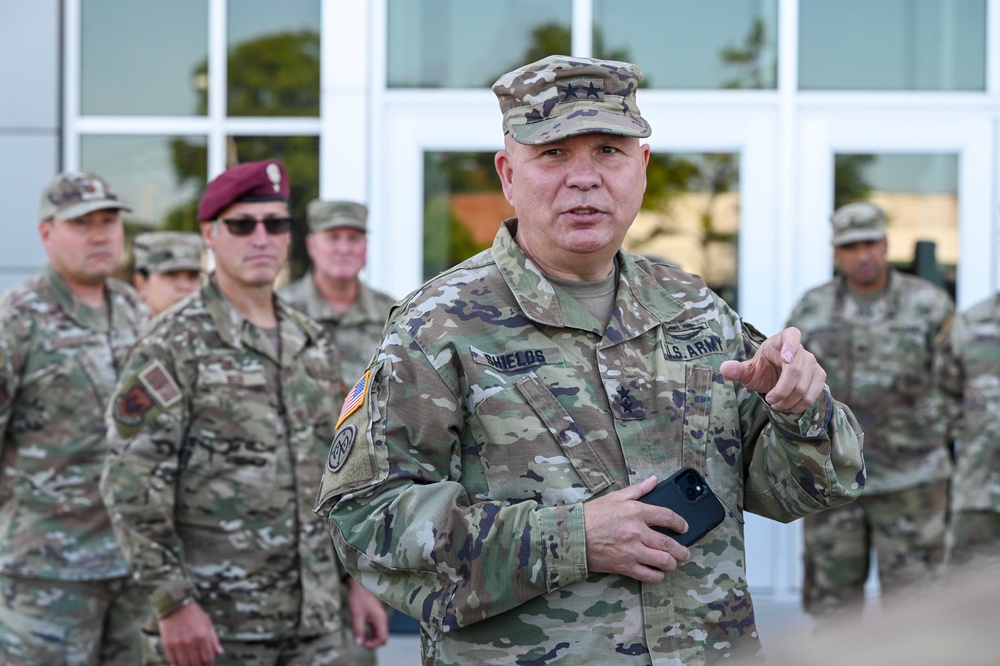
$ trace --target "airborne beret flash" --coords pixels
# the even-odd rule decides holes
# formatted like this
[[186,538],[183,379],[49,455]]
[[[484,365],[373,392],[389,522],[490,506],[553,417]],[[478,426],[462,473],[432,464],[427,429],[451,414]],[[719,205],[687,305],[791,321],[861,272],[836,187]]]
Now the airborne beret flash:
[[236,202],[288,201],[290,190],[286,169],[280,161],[273,159],[241,164],[229,168],[209,183],[201,200],[197,215],[198,221],[212,221],[224,210]]

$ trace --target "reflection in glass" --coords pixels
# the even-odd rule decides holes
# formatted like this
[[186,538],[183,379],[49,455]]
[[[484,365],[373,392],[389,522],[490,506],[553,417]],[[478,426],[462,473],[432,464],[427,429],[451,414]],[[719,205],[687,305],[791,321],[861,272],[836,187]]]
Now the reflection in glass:
[[777,76],[778,0],[632,0],[626,3],[621,0],[593,0],[594,52],[596,57],[635,62],[644,73],[643,84],[648,87],[678,89],[720,89],[725,88],[776,89]]
[[816,89],[837,90],[985,90],[986,32],[986,0],[836,0],[799,0],[799,87],[804,90]]
[[958,156],[954,154],[837,154],[835,158],[835,208],[854,201],[869,201],[882,207],[888,216],[888,258],[891,264],[903,271],[914,272],[918,243],[923,243],[921,252],[932,250],[937,262],[923,276],[942,285],[955,295],[959,243],[958,224]]
[[[169,2],[138,2],[132,0],[81,1],[81,55],[80,108],[83,115],[203,115],[206,109],[198,107],[198,93],[207,87],[204,64],[207,58],[208,40],[208,3],[204,0],[173,0]],[[197,75],[199,62],[203,66],[201,75]]]
[[273,158],[280,160],[286,166],[290,187],[289,209],[294,220],[292,232],[292,248],[286,272],[289,280],[298,279],[309,267],[309,260],[305,245],[305,237],[308,230],[306,222],[306,208],[309,202],[319,196],[319,138],[315,136],[238,136],[229,138],[228,167],[236,164]]
[[494,167],[494,152],[426,152],[424,158],[424,179],[423,278],[428,279],[491,246],[501,221],[513,215],[513,210],[504,197],[500,180]]
[[[125,215],[126,219],[145,230],[157,228],[196,230],[195,211],[205,184],[206,168],[206,138],[202,136],[186,136],[182,137],[139,135],[86,135],[80,138],[81,169],[94,172],[106,178],[119,195],[133,210]],[[178,153],[177,146],[185,146],[184,155]]]
[[320,46],[320,0],[283,0],[279,2],[259,0],[231,0],[228,4],[228,33],[229,48],[227,109],[230,116],[319,116]]
[[388,87],[465,88],[489,87],[501,74],[549,55],[570,53],[570,32],[572,0],[506,0],[502,2],[470,2],[466,0],[436,0],[432,3],[412,0],[388,0]]
[[669,261],[689,272],[702,276],[706,283],[733,307],[738,309],[739,161],[739,155],[732,153],[653,153],[647,169],[647,187],[642,210],[626,236],[624,247],[632,252]]

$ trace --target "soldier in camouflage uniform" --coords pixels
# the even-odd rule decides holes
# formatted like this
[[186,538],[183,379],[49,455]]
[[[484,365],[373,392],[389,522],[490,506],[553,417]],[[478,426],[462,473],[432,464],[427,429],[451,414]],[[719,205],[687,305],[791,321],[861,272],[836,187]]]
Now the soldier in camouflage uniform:
[[[203,239],[215,256],[217,268],[200,292],[163,314],[134,346],[108,409],[110,451],[101,484],[102,494],[112,513],[119,542],[153,609],[147,653],[152,664],[285,664],[303,666],[346,664],[340,631],[342,570],[322,521],[309,511],[320,481],[319,466],[331,442],[337,405],[343,399],[339,371],[322,329],[273,295],[273,281],[288,257],[291,223],[287,208],[288,182],[284,166],[273,159],[234,166],[209,183],[199,209]],[[353,586],[378,613],[382,604],[357,584]]]
[[832,394],[849,405],[864,430],[868,483],[861,501],[805,519],[805,554],[804,607],[815,616],[846,615],[857,617],[863,603],[871,549],[876,552],[883,597],[891,597],[899,588],[923,580],[942,562],[947,508],[948,479],[951,467],[939,402],[932,388],[934,339],[954,310],[948,294],[927,281],[892,270],[887,263],[886,217],[881,208],[869,203],[852,203],[839,208],[832,217],[835,258],[842,275],[808,292],[797,305],[788,323],[801,329],[803,342],[826,369]]
[[949,404],[951,433],[958,449],[956,468],[952,478],[947,561],[950,565],[965,565],[980,558],[1000,562],[1000,427],[1000,295],[995,295],[957,316],[942,339],[936,362],[936,375]]
[[[501,77],[493,87],[503,111],[506,149],[495,156],[505,194],[519,216],[503,223],[491,248],[424,284],[392,314],[375,360],[343,405],[316,509],[330,515],[332,532],[345,566],[390,605],[421,620],[424,664],[703,664],[760,650],[744,567],[743,519],[745,510],[785,521],[851,500],[861,492],[864,481],[859,429],[824,387],[824,374],[790,329],[764,341],[697,277],[621,250],[621,241],[641,206],[650,147],[638,141],[651,132],[634,103],[641,72],[629,63],[551,56]],[[648,527],[655,524],[685,532],[687,525],[674,511],[634,501],[684,464],[699,468],[729,510],[722,524],[689,549]]]
[[0,664],[95,664],[132,666],[140,660],[139,621],[144,600],[130,578],[97,488],[108,446],[103,415],[125,356],[147,319],[138,295],[130,287],[109,277],[121,261],[125,246],[121,210],[129,210],[101,177],[90,173],[62,173],[42,193],[39,230],[49,261],[42,273],[6,293],[0,301],[0,524]]
[[201,287],[202,264],[202,241],[200,235],[188,232],[147,232],[137,235],[133,242],[134,267],[133,282],[154,317],[177,302],[197,291]]
[[307,249],[313,264],[312,271],[279,292],[291,305],[322,324],[334,341],[344,375],[345,386],[351,386],[365,371],[380,338],[385,321],[394,302],[393,297],[372,288],[358,278],[366,263],[367,243],[366,229],[367,207],[356,202],[313,200],[307,210],[310,233],[307,237]]
[[[394,302],[393,298],[372,288],[359,279],[359,274],[366,264],[367,244],[367,207],[359,203],[346,201],[327,201],[316,199],[307,206],[308,235],[306,245],[313,267],[300,279],[278,292],[288,303],[321,324],[334,344],[345,388],[352,385],[365,370],[377,346],[385,321]],[[358,666],[375,665],[375,653],[362,645],[347,643],[349,662]],[[345,626],[345,633],[353,629]]]

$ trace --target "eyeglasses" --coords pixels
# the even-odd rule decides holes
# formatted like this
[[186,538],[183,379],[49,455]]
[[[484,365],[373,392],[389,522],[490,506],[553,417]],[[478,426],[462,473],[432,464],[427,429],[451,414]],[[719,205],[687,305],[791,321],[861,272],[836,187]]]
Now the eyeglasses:
[[289,232],[293,223],[293,219],[289,217],[279,217],[259,219],[247,217],[248,218],[220,218],[220,221],[225,224],[228,230],[232,235],[239,236],[246,236],[252,234],[256,229],[258,222],[263,224],[268,235],[277,235],[284,234]]

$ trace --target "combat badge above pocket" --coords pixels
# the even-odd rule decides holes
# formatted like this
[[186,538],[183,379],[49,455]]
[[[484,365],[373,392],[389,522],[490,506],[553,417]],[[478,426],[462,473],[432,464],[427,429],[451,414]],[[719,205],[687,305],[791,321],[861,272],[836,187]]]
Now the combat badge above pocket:
[[388,397],[389,383],[386,379],[391,375],[391,362],[385,359],[365,372],[349,391],[338,418],[334,439],[330,448],[314,510],[317,514],[340,496],[353,491],[371,486],[387,477],[388,473],[387,451],[384,440],[380,435],[376,442],[376,433],[384,433],[384,406]]

